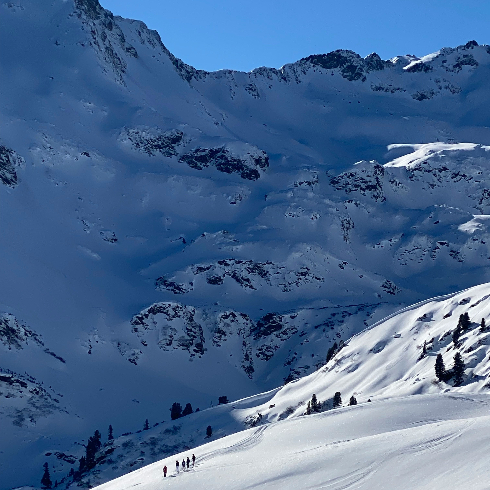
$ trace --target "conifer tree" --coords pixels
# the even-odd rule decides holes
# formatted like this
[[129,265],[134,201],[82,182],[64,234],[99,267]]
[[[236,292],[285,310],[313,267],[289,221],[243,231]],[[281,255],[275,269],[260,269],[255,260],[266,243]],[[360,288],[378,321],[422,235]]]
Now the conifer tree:
[[312,402],[308,401],[306,410],[305,414],[308,415],[310,415],[312,411],[311,410],[311,403]]
[[148,419],[146,419],[144,425],[143,430],[149,430],[150,426],[149,428],[149,423]]
[[341,394],[340,392],[336,392],[333,399],[333,407],[336,408],[341,406],[342,404]]
[[357,405],[357,400],[354,395],[352,395],[349,401],[349,405],[352,406]]
[[93,436],[90,437],[87,443],[86,448],[85,464],[87,469],[91,469],[95,467],[96,463],[95,457],[101,446],[101,436],[100,431],[96,430]]
[[485,332],[486,330],[486,325],[485,320],[486,319],[482,318],[480,326],[480,332]]
[[180,403],[176,402],[174,404],[173,402],[171,409],[170,408],[171,414],[171,419],[174,420],[175,420],[181,417],[182,415],[182,408]]
[[457,386],[461,385],[463,381],[463,377],[465,369],[465,365],[460,353],[458,352],[457,352],[454,357],[454,365],[452,371],[455,381],[455,386]]
[[439,353],[436,358],[435,367],[435,372],[436,376],[439,381],[443,381],[445,380],[447,376],[442,354]]
[[81,473],[85,471],[87,469],[86,464],[86,457],[84,456],[82,456],[79,461],[79,473]]
[[465,313],[461,314],[459,318],[458,325],[459,326],[462,333],[466,332],[469,329],[470,325],[470,320],[469,315],[466,311]]
[[112,425],[109,425],[108,434],[108,440],[109,442],[113,441],[114,437],[113,434],[113,430]]
[[52,487],[52,482],[50,477],[48,464],[47,462],[43,464],[44,469],[44,473],[43,476],[41,480],[41,484],[43,489],[51,489]]
[[186,416],[193,413],[193,411],[192,407],[190,403],[187,403],[182,413],[182,416]]
[[206,429],[206,437],[209,438],[212,436],[212,428],[209,424]]
[[311,411],[314,412],[319,412],[321,408],[321,404],[319,403],[315,394],[312,395],[311,404]]
[[335,341],[334,344],[328,349],[326,357],[326,363],[327,363],[333,358],[337,351],[338,347],[337,343]]
[[462,332],[459,322],[458,325],[452,334],[452,339],[455,346],[457,346],[459,342],[459,339],[462,333]]

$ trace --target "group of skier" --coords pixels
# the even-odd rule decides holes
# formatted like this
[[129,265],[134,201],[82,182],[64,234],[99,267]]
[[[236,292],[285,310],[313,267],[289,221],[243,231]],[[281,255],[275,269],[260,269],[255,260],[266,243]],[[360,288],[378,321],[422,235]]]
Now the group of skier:
[[[188,456],[186,459],[184,458],[181,464],[177,459],[176,464],[176,473],[179,473],[181,467],[184,472],[185,469],[189,469],[190,464],[191,460]],[[167,472],[168,470],[166,464],[163,468],[163,473],[165,478],[167,476]],[[192,454],[192,466],[196,465],[195,464],[196,458],[194,454]]]

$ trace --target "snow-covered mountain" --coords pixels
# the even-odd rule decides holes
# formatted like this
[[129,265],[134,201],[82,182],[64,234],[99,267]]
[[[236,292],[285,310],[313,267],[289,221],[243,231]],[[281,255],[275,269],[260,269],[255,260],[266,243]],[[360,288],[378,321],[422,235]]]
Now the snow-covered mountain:
[[[172,485],[197,485],[213,489],[224,466],[232,465],[230,488],[245,488],[262,479],[270,479],[272,488],[281,481],[284,488],[314,488],[314,484],[294,483],[303,474],[305,461],[312,457],[312,465],[307,472],[312,481],[324,477],[332,488],[344,488],[348,480],[362,488],[378,488],[378,480],[394,458],[405,467],[419,463],[417,446],[423,454],[424,467],[428,467],[427,458],[432,456],[442,460],[459,451],[457,439],[470,437],[464,444],[473,444],[475,454],[467,455],[451,471],[461,472],[470,481],[469,461],[479,466],[477,454],[486,446],[469,430],[473,425],[487,427],[490,380],[490,328],[482,324],[482,318],[488,323],[490,312],[490,284],[484,284],[459,293],[431,299],[404,309],[359,333],[335,353],[326,365],[313,374],[266,393],[202,411],[132,434],[127,434],[103,445],[96,468],[81,478],[82,483],[94,485],[142,467],[146,467],[102,487],[118,489],[134,485],[162,485],[162,467],[167,464],[171,475],[180,477]],[[176,475],[174,462],[193,453],[198,454],[198,466],[183,474]],[[445,477],[447,467],[438,465],[423,477],[427,485]],[[452,369],[455,353],[460,353],[465,365],[462,380],[457,381]],[[53,459],[54,476],[65,476],[70,465]],[[445,364],[445,374],[441,381],[435,375],[435,361],[440,353]],[[331,452],[339,443],[343,464],[330,462]],[[455,337],[460,318],[469,315],[469,324]],[[387,442],[386,447],[379,451],[370,446],[378,440]],[[212,428],[211,443],[207,445],[206,428],[210,424]],[[241,467],[251,464],[257,471],[240,471]],[[340,395],[338,407],[334,408],[334,397],[337,391]],[[391,470],[401,475],[398,467]],[[486,478],[478,472],[478,480]],[[413,445],[412,436],[419,442]],[[313,409],[313,395],[317,400]],[[354,446],[342,447],[349,442]]]
[[17,0],[0,4],[0,227],[0,265],[3,279],[0,283],[0,412],[5,434],[0,438],[2,489],[37,481],[47,453],[64,453],[75,441],[82,443],[95,430],[113,424],[117,435],[169,418],[169,408],[175,400],[205,409],[224,395],[234,400],[272,389],[321,368],[329,350],[399,308],[436,295],[445,294],[488,281],[489,240],[486,220],[490,200],[488,94],[490,49],[475,42],[420,58],[403,56],[384,61],[374,54],[364,58],[345,50],[308,57],[278,69],[259,68],[249,73],[226,71],[212,73],[196,70],[173,56],[161,42],[160,36],[142,23],[114,16],[93,0]]
[[[147,490],[166,488],[186,489],[191,488],[213,489],[219,487],[237,490],[252,488],[283,489],[305,488],[352,489],[392,489],[394,484],[400,489],[440,489],[457,487],[484,490],[488,484],[488,470],[486,459],[487,436],[489,425],[487,396],[426,395],[414,397],[382,400],[252,429],[207,444],[153,464],[101,486],[100,490],[119,490],[135,486]],[[175,460],[191,456],[194,450],[197,463],[176,474]],[[166,464],[170,473],[164,479],[162,471]]]

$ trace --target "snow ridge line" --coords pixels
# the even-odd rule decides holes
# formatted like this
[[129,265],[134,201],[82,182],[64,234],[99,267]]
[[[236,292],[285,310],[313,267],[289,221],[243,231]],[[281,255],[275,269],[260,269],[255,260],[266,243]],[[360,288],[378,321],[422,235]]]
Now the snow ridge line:
[[[357,333],[352,336],[345,344],[347,346],[351,340],[378,326],[383,323],[398,315],[418,308],[433,301],[442,301],[463,293],[470,290],[480,285],[476,285],[456,292],[429,298],[409,306],[403,308],[374,323],[373,325],[369,326]],[[485,284],[490,284],[490,283],[482,283]]]

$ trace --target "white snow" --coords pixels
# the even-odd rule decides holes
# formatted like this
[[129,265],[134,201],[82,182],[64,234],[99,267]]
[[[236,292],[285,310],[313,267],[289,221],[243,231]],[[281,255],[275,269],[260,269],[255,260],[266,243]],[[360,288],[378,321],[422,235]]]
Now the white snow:
[[[487,489],[490,475],[486,456],[490,424],[489,407],[490,400],[487,396],[435,395],[422,395],[410,397],[389,399],[354,406],[252,429],[207,444],[155,463],[96,488],[103,490],[120,490],[137,487],[143,490],[155,490],[163,488],[184,489],[194,488],[207,489],[223,488],[237,490],[257,488],[278,489],[398,489],[403,490],[422,489],[441,490],[449,488]],[[197,457],[196,466],[176,473],[175,462],[193,454]],[[165,464],[170,474],[164,479],[162,471]]]

